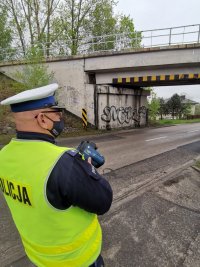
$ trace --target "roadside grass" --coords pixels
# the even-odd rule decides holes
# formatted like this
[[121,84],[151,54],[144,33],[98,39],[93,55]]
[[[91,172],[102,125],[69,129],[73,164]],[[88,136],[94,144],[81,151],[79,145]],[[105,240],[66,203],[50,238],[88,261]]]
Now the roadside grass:
[[[93,135],[99,135],[111,133],[115,133],[121,130],[128,130],[132,129],[130,127],[126,127],[118,129],[102,130],[100,130],[90,126],[86,129],[85,130],[79,120],[75,122],[75,120],[71,117],[72,118],[68,118],[68,123],[66,119],[66,125],[70,125],[72,128],[69,132],[65,131],[58,137],[58,142],[59,140],[60,139],[74,137],[83,137],[83,139],[87,140],[87,137]],[[0,150],[2,145],[3,146],[9,143],[11,139],[15,137],[17,135],[13,134],[0,134]]]
[[1,134],[0,137],[0,146],[3,145],[1,146],[8,144],[13,137],[15,137],[15,135],[3,134]]
[[92,128],[88,128],[87,130],[82,128],[82,129],[81,128],[77,129],[76,131],[74,131],[67,133],[66,132],[61,134],[59,138],[63,138],[74,137],[82,136],[97,135],[103,134],[107,132],[106,130],[99,130]]
[[[67,133],[62,133],[59,138],[64,138],[75,137],[82,136],[86,138],[91,135],[98,135],[103,134],[108,132],[105,130],[99,130],[91,128],[86,129],[88,130],[82,129],[78,129],[75,131],[74,131]],[[11,139],[15,137],[15,135],[13,134],[1,134],[0,137],[0,146],[3,146],[9,143]]]
[[197,167],[200,169],[200,160],[196,162],[195,165]]
[[[165,119],[161,120],[159,120],[153,123],[154,126],[162,126],[169,125],[180,124],[195,123],[196,123],[200,122],[200,119],[187,120],[169,119],[165,120],[167,119],[163,120]],[[151,126],[151,121],[150,124]]]

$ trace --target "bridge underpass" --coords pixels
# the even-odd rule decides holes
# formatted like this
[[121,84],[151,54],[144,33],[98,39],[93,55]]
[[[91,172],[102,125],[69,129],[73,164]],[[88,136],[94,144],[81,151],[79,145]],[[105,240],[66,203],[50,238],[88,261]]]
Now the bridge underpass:
[[[82,118],[82,109],[84,108],[87,112],[88,122],[96,126],[101,129],[131,126],[145,125],[146,121],[146,112],[145,108],[148,94],[142,87],[178,85],[200,84],[200,44],[198,38],[198,42],[188,44],[168,45],[160,47],[142,48],[143,47],[121,51],[116,51],[100,52],[92,54],[67,57],[67,56],[47,58],[45,63],[54,74],[55,80],[60,84],[61,88],[59,95],[59,100],[69,111]],[[17,61],[0,62],[0,72],[12,77],[12,73],[23,68],[23,62]]]

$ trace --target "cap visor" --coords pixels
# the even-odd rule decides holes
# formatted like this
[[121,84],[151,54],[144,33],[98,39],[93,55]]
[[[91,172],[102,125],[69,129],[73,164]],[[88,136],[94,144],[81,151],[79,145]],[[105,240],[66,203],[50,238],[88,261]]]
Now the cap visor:
[[51,106],[48,108],[53,108],[63,110],[67,108],[63,106],[64,107],[60,106],[54,105],[56,106]]

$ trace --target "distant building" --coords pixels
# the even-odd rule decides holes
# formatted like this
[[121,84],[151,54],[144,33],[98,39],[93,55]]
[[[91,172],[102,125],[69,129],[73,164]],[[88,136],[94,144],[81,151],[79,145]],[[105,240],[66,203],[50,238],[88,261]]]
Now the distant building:
[[186,98],[185,95],[181,95],[180,98],[181,98],[181,102],[185,104],[190,104],[191,108],[191,113],[189,114],[194,115],[195,115],[195,106],[200,103],[197,102]]
[[[181,95],[180,98],[182,103],[185,104],[190,104],[190,115],[195,115],[195,106],[199,104],[198,102],[188,99],[187,99],[185,95]],[[163,115],[163,118],[166,119],[172,119],[172,118],[171,114],[166,114],[168,115]],[[164,98],[164,103],[166,103],[171,99],[169,98],[165,99]]]

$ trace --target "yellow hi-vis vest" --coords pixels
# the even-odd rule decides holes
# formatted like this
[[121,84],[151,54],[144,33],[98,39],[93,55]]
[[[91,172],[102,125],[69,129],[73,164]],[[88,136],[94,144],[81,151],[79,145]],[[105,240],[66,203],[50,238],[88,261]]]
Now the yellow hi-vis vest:
[[3,192],[8,205],[11,211],[13,219],[21,237],[27,255],[34,264],[39,267],[87,267],[93,263],[100,253],[102,240],[101,228],[96,215],[74,206],[62,211],[51,206],[46,197],[46,187],[49,176],[52,170],[59,159],[68,149],[59,147],[44,141],[34,141],[14,139],[0,151],[0,188]]

